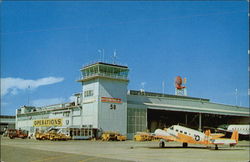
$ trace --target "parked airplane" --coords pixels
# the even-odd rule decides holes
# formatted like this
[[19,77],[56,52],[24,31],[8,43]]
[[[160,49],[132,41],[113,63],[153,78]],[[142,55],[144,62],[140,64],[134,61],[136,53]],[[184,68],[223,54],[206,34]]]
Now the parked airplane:
[[233,132],[233,131],[237,130],[240,135],[250,135],[250,125],[248,124],[243,124],[245,125],[241,124],[234,124],[232,125],[220,125],[217,129],[221,131],[229,132]]
[[183,147],[188,147],[188,143],[195,144],[201,144],[208,145],[212,144],[215,145],[215,149],[218,150],[218,145],[229,144],[227,145],[233,146],[237,144],[238,142],[238,136],[239,136],[237,131],[234,131],[230,139],[228,138],[220,138],[220,136],[214,135],[211,134],[210,130],[206,130],[206,132],[205,133],[192,129],[178,125],[174,125],[169,128],[162,130],[163,129],[158,129],[154,132],[155,136],[161,139],[159,145],[161,147],[165,147],[165,143],[171,141],[175,141],[183,143]]

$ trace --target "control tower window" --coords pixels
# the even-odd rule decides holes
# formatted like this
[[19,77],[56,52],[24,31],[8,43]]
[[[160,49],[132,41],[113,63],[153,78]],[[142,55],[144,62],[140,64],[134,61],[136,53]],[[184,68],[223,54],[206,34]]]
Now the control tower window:
[[93,95],[93,90],[88,90],[84,91],[84,97],[94,96]]

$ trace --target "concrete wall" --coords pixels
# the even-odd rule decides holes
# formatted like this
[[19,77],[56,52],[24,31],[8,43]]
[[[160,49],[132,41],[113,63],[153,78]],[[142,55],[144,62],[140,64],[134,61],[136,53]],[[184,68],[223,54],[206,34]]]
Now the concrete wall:
[[[95,128],[98,128],[98,107],[99,89],[99,85],[97,81],[97,79],[93,79],[95,80],[89,80],[91,81],[84,82],[83,89],[82,111],[82,115],[81,124],[84,125],[92,125],[94,129]],[[91,95],[86,95],[87,90],[88,91],[92,91],[94,93]]]
[[[99,94],[99,105],[98,118],[98,122],[99,128],[102,128],[102,130],[107,131],[116,131],[126,135],[127,131],[127,82],[115,80],[99,79],[99,87],[100,85]],[[102,97],[117,98],[121,99],[121,103],[107,102],[102,102],[101,99]],[[114,109],[110,108],[113,106],[113,107],[117,107]]]

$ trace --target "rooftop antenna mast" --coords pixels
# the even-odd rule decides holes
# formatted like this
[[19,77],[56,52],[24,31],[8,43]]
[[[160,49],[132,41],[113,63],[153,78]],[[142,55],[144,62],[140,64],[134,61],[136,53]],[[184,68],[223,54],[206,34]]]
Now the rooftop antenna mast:
[[30,104],[30,98],[29,93],[30,89],[30,85],[28,85],[28,105],[27,106],[31,105]]
[[104,62],[104,49],[98,49],[98,51],[100,54],[100,62]]
[[102,49],[103,54],[102,52],[103,56],[103,62],[105,62],[104,59],[104,49]]
[[163,79],[162,84],[162,95],[164,96],[165,85],[165,81]]
[[236,107],[238,103],[238,89],[236,87],[235,91],[236,103]]
[[116,62],[117,56],[116,50],[114,50],[113,57],[113,64],[117,63]]
[[141,93],[144,93],[145,92],[145,88],[144,90],[146,82],[141,82],[142,89],[140,89]]

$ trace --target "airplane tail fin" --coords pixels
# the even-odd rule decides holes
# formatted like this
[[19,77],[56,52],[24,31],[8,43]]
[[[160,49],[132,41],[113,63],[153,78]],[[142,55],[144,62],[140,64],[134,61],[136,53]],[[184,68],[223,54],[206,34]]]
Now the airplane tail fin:
[[236,140],[237,144],[238,143],[239,135],[237,130],[236,130],[234,131],[233,132],[231,138],[232,139]]
[[209,143],[208,139],[209,141],[209,135],[210,137],[211,133],[210,129],[209,129],[205,131],[205,142],[204,140],[205,144],[208,144]]
[[211,134],[211,133],[210,129],[209,129],[205,131],[205,135],[208,136],[212,135]]

